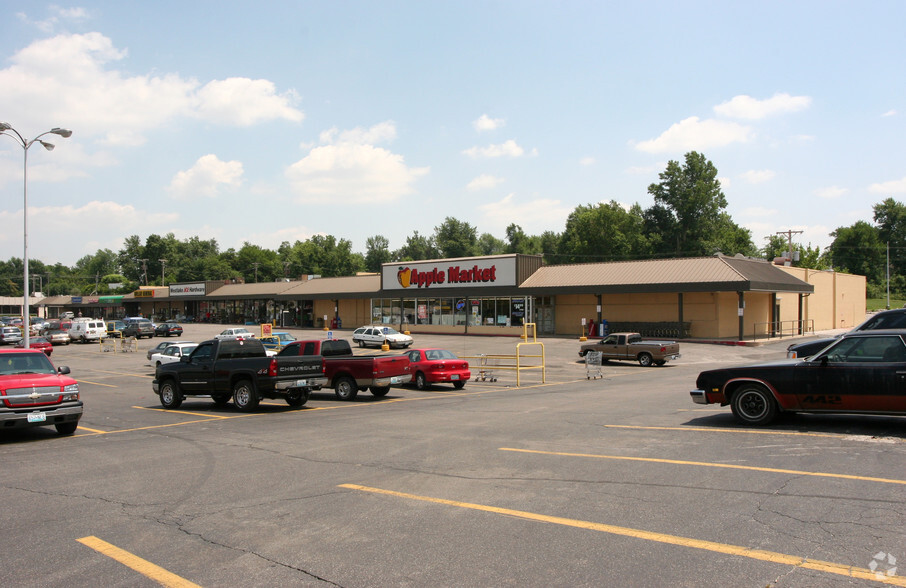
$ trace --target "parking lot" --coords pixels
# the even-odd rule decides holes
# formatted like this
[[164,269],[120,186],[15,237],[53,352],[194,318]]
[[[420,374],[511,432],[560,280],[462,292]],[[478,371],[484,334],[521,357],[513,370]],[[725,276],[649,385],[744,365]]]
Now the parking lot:
[[[546,371],[525,371],[518,387],[513,371],[496,369],[490,379],[470,381],[462,391],[441,385],[426,391],[397,387],[381,400],[362,392],[354,402],[339,402],[328,389],[314,394],[301,410],[270,400],[252,415],[191,397],[177,410],[165,411],[151,388],[153,373],[144,353],[158,338],[140,340],[137,353],[102,352],[97,344],[56,347],[52,362],[69,366],[80,385],[86,412],[74,437],[58,437],[52,428],[1,432],[3,532],[0,536],[0,579],[17,586],[453,586],[853,586],[887,584],[906,586],[906,574],[897,575],[897,559],[906,558],[906,431],[902,417],[791,415],[766,428],[737,426],[727,407],[694,405],[689,396],[699,370],[784,357],[789,340],[748,347],[683,343],[682,358],[661,368],[616,361],[602,366],[602,378],[588,379],[577,339],[543,338]],[[415,347],[444,347],[462,356],[514,354],[518,338],[415,335]],[[208,339],[223,326],[188,324],[182,340]],[[322,338],[324,331],[295,331],[298,338]]]

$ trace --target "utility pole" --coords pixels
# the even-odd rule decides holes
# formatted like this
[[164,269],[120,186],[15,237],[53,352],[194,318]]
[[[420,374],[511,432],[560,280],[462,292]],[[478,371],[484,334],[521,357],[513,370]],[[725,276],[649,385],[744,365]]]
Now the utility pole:
[[159,263],[160,261],[162,265],[161,273],[162,271],[162,280],[161,285],[164,286],[165,284],[165,266],[168,260],[166,259],[159,259]]
[[147,273],[147,264],[148,258],[141,258],[143,259],[138,260],[142,262],[142,272],[144,283],[144,285],[148,286]]
[[788,251],[791,263],[792,261],[793,254],[792,243],[792,234],[800,234],[805,231],[800,230],[796,231],[792,230],[788,230],[786,231],[779,231],[775,234],[782,235],[786,235],[788,239]]
[[260,264],[261,263],[255,262],[251,264],[253,265],[255,272],[255,283],[257,283],[257,278],[258,268]]

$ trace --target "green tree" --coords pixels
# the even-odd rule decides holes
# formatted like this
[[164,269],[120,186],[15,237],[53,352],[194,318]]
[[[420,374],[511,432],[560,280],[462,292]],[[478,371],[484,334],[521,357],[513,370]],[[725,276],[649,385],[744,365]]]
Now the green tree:
[[729,255],[737,253],[755,253],[750,234],[746,243],[746,231],[737,226],[725,212],[727,201],[717,177],[717,168],[701,154],[693,151],[686,154],[683,165],[671,160],[665,171],[659,174],[660,181],[649,186],[648,191],[654,198],[654,205],[644,212],[645,227],[654,252],[662,255],[683,256],[712,255],[717,250]]
[[477,255],[479,250],[478,246],[477,229],[468,223],[456,219],[452,217],[446,217],[443,223],[435,228],[434,241],[441,256],[446,258],[467,257]]
[[636,258],[648,254],[648,241],[643,232],[644,222],[641,209],[638,204],[632,206],[628,211],[616,201],[576,207],[567,219],[565,229],[560,238],[559,249],[559,262],[566,263],[619,260]]
[[886,278],[884,270],[885,266],[885,248],[880,239],[879,230],[865,221],[858,221],[849,227],[841,227],[830,234],[834,239],[829,248],[829,258],[835,269],[849,273],[866,276],[868,281],[876,283]]
[[410,261],[434,259],[440,257],[438,250],[434,243],[433,239],[419,234],[417,230],[413,234],[407,237],[405,245],[393,254],[394,261]]
[[892,198],[888,198],[873,207],[873,217],[878,229],[879,242],[889,247],[890,254],[891,274],[896,275],[906,274],[906,205],[898,202]]
[[507,253],[507,244],[502,240],[495,237],[489,233],[484,233],[479,236],[477,244],[478,250],[480,255],[499,255]]
[[389,240],[385,237],[381,235],[376,235],[366,239],[366,252],[364,258],[366,272],[381,272],[382,264],[392,262],[392,255],[389,249]]

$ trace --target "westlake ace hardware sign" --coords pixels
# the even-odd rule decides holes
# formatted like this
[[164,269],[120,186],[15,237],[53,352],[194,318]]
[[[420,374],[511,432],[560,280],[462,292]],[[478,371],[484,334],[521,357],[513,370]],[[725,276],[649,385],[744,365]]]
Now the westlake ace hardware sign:
[[516,257],[503,256],[498,257],[443,260],[427,262],[404,262],[393,264],[385,264],[382,269],[382,289],[387,290],[408,290],[412,291],[445,288],[471,289],[494,286],[516,286]]

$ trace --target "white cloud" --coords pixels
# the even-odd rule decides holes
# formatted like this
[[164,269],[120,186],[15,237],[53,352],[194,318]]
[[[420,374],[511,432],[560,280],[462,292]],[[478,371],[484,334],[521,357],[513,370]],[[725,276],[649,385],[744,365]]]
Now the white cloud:
[[693,116],[674,124],[657,138],[634,144],[637,150],[650,153],[681,152],[692,150],[703,150],[717,147],[721,147],[734,143],[743,143],[749,141],[754,134],[750,127],[731,122],[720,121],[712,119],[701,120]]
[[740,174],[740,177],[752,184],[760,184],[769,181],[775,177],[775,172],[771,170],[750,170]]
[[389,140],[396,136],[395,124],[386,121],[367,130],[357,129],[341,132],[334,128],[321,134],[321,140],[327,144],[311,149],[307,156],[287,168],[285,174],[297,195],[305,202],[324,202],[339,198],[346,203],[372,203],[391,202],[414,191],[413,185],[416,180],[429,172],[429,168],[414,168],[406,166],[403,156],[373,145],[368,142]]
[[[60,245],[61,239],[65,240],[67,251],[66,255],[74,260],[86,255],[93,255],[100,249],[108,248],[114,251],[121,249],[126,235],[146,235],[154,232],[165,234],[180,217],[177,212],[155,212],[109,201],[92,201],[80,206],[35,206],[29,203],[29,258],[55,260],[61,258]],[[0,249],[7,251],[19,251],[22,244],[22,231],[0,231]],[[0,210],[0,226],[9,226],[13,223],[21,228],[22,212],[20,207],[17,211]],[[78,227],[78,231],[73,232],[73,227]],[[117,227],[111,232],[110,227]]]
[[505,119],[491,118],[486,114],[484,114],[472,123],[474,128],[479,132],[491,131],[505,126]]
[[80,23],[88,19],[88,12],[83,8],[64,8],[54,5],[48,7],[50,14],[45,20],[32,20],[26,13],[20,12],[16,14],[21,22],[32,25],[42,32],[51,34],[57,25],[64,21],[75,23]]
[[197,105],[195,112],[199,118],[226,125],[249,126],[269,120],[282,119],[299,123],[304,117],[303,113],[290,105],[298,101],[295,93],[291,91],[281,95],[277,94],[275,86],[271,81],[261,79],[255,80],[245,78],[227,78],[229,79],[211,81],[197,91],[194,98]]
[[503,234],[507,226],[514,223],[522,227],[527,234],[539,234],[547,230],[561,230],[573,208],[565,205],[559,200],[551,199],[540,199],[524,202],[517,201],[515,194],[511,193],[499,201],[482,204],[477,208],[484,214],[479,224],[484,231],[494,234]]
[[736,96],[730,100],[714,107],[714,111],[719,115],[734,118],[750,120],[762,119],[774,115],[801,111],[809,107],[812,100],[809,96],[791,96],[785,93],[778,93],[768,99],[761,100],[745,95]]
[[829,186],[814,190],[813,194],[821,198],[828,199],[835,199],[845,195],[850,191],[848,189],[836,186]]
[[[523,156],[526,151],[513,140],[509,140],[501,144],[495,145],[491,144],[486,147],[473,147],[463,151],[463,153],[473,158],[487,158],[510,157],[514,158]],[[533,150],[532,155],[537,153]]]
[[585,156],[587,157],[584,157],[579,160],[579,164],[583,166],[589,166],[593,165],[596,161],[594,157],[589,156]]
[[727,189],[731,187],[732,183],[730,178],[728,177],[718,177],[717,179],[720,183],[721,189]]
[[106,144],[133,146],[143,143],[145,133],[181,118],[199,118],[223,124],[245,126],[262,121],[280,119],[296,122],[303,120],[304,114],[293,106],[297,96],[291,91],[279,95],[271,81],[239,78],[211,81],[203,85],[198,80],[184,78],[175,73],[159,75],[134,75],[116,65],[127,58],[127,51],[114,46],[111,40],[100,33],[93,32],[80,35],[60,35],[35,42],[13,55],[10,66],[0,71],[0,112],[5,112],[5,119],[22,127],[42,128],[49,124],[71,128],[78,139],[97,138]]
[[897,194],[906,193],[906,177],[896,180],[879,183],[871,184],[868,189],[871,193],[891,194],[895,193]]
[[243,166],[241,162],[237,161],[223,162],[216,155],[210,154],[199,158],[193,167],[188,170],[178,172],[167,189],[171,196],[176,198],[201,196],[208,197],[215,197],[219,194],[222,187],[236,188],[242,184]]
[[647,175],[656,174],[666,169],[667,163],[665,162],[661,162],[646,166],[632,166],[623,171],[625,173],[631,175]]
[[366,129],[359,127],[341,132],[335,127],[327,130],[320,133],[319,138],[322,143],[332,144],[341,143],[370,144],[388,142],[392,142],[397,136],[395,124],[393,121],[384,121]]
[[755,217],[764,217],[777,215],[778,211],[774,209],[763,207],[750,207],[743,210],[743,215]]
[[484,174],[477,177],[467,184],[466,188],[471,191],[490,189],[495,187],[504,181],[504,178],[496,177],[492,175]]
[[882,117],[889,117],[897,115],[897,110],[893,109],[892,109],[882,114]]

